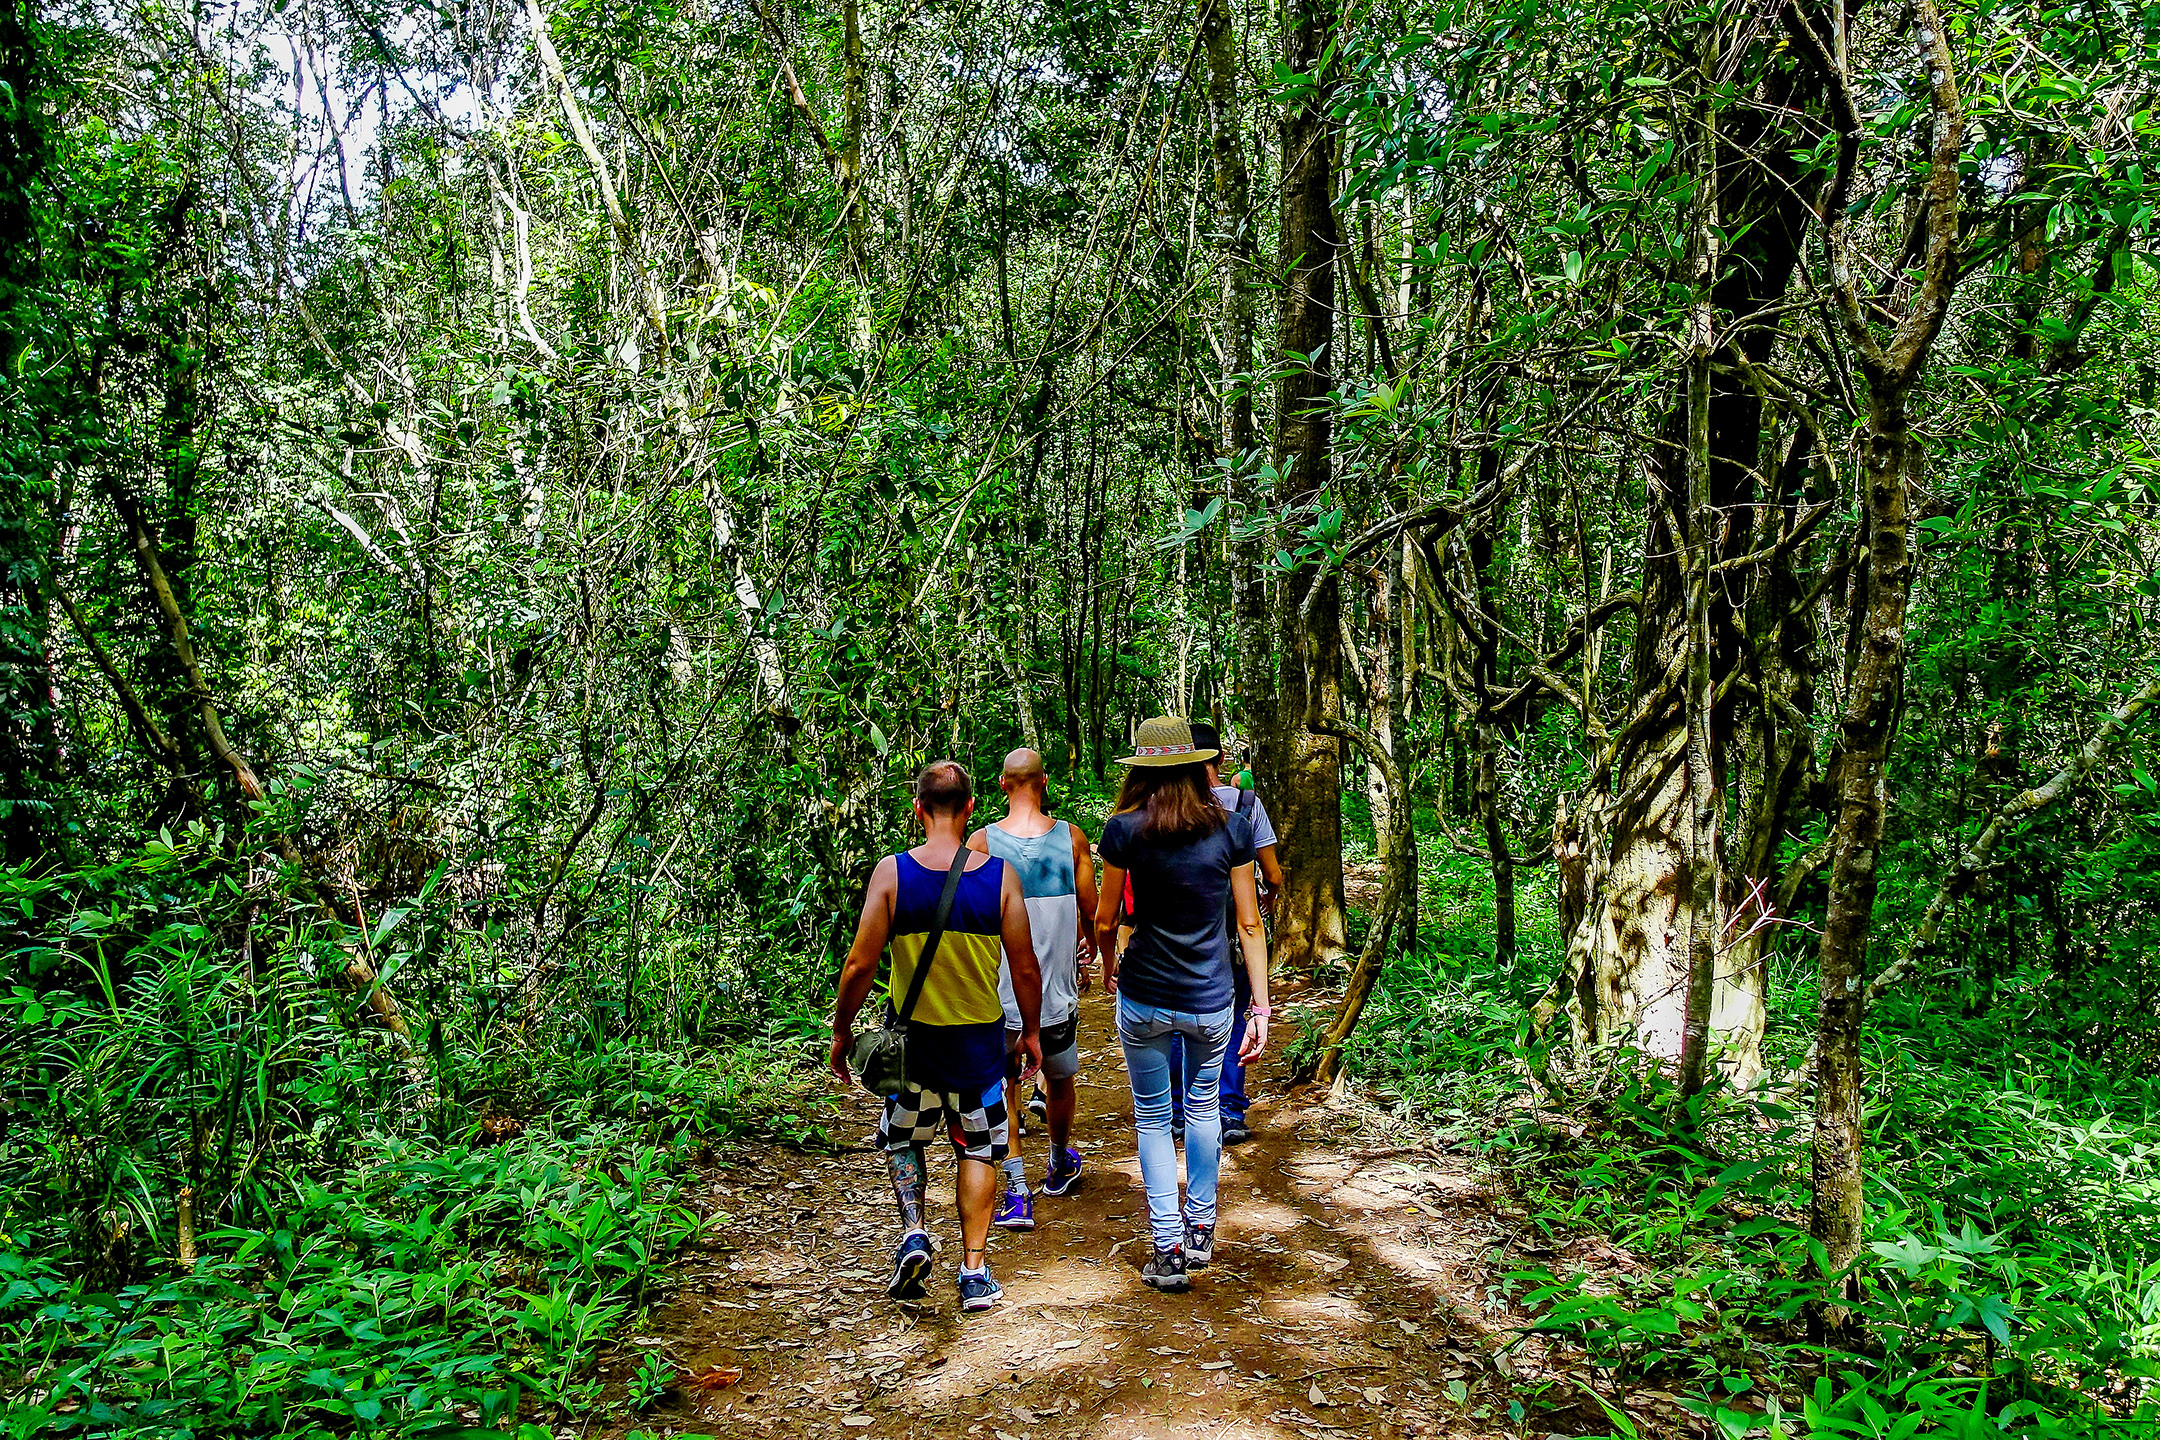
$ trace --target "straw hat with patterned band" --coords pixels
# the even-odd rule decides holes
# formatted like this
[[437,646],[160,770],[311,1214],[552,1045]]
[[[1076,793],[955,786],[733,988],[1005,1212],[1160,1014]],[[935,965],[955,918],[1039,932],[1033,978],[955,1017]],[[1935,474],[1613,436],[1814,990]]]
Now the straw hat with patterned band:
[[1187,721],[1174,717],[1162,716],[1147,719],[1138,726],[1134,755],[1120,758],[1118,763],[1130,766],[1164,767],[1200,763],[1217,758],[1218,749],[1196,747]]

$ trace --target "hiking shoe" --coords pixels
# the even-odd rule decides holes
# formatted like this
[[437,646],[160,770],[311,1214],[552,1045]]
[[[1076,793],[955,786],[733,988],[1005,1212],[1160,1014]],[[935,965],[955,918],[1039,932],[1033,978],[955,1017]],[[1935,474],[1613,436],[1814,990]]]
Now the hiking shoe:
[[924,1233],[915,1231],[903,1238],[895,1256],[893,1273],[888,1285],[888,1296],[897,1301],[918,1301],[926,1294],[926,1282],[932,1268],[933,1258],[930,1241]]
[[957,1281],[961,1310],[965,1313],[987,1310],[1002,1297],[1002,1288],[986,1268],[978,1272],[961,1271]]
[[1025,1108],[1029,1114],[1039,1119],[1047,1120],[1047,1099],[1040,1085],[1036,1085],[1027,1100]]
[[1026,1189],[1006,1190],[1001,1197],[993,1222],[998,1228],[1014,1231],[1031,1231],[1035,1226],[1031,1194]]
[[1190,1289],[1186,1258],[1181,1249],[1174,1246],[1166,1250],[1158,1248],[1142,1266],[1140,1272],[1143,1283],[1160,1291],[1175,1293],[1182,1293]]
[[1206,1268],[1211,1264],[1215,1233],[1215,1226],[1188,1222],[1185,1228],[1183,1250],[1186,1271],[1194,1271]]
[[1248,1143],[1253,1139],[1253,1135],[1243,1116],[1224,1117],[1221,1128],[1221,1145],[1234,1146]]
[[1177,1144],[1183,1144],[1186,1136],[1186,1127],[1182,1120],[1174,1123],[1172,1127],[1173,1141]]
[[1046,1195],[1060,1197],[1070,1194],[1078,1187],[1083,1167],[1082,1157],[1075,1148],[1067,1146],[1059,1156],[1053,1158],[1043,1190]]

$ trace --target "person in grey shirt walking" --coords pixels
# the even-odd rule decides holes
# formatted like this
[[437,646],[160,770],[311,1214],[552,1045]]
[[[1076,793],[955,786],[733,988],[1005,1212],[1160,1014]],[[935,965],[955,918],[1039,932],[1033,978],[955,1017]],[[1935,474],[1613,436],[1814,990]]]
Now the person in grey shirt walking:
[[[1083,1161],[1069,1139],[1076,1103],[1078,993],[1081,967],[1091,961],[1092,941],[1089,926],[1097,903],[1090,839],[1078,826],[1047,814],[1047,776],[1040,753],[1023,747],[1007,755],[999,781],[1008,803],[1007,815],[970,836],[969,847],[1003,859],[1020,877],[1037,964],[1042,976],[1041,1029],[1049,1150],[1043,1194],[1063,1197],[1078,1187]],[[1004,1161],[1005,1181],[994,1224],[1010,1230],[1032,1230],[1035,1216],[1023,1157],[1016,1145]],[[1009,962],[1000,972],[1009,1039],[1017,1045],[1022,1017],[1012,990]]]

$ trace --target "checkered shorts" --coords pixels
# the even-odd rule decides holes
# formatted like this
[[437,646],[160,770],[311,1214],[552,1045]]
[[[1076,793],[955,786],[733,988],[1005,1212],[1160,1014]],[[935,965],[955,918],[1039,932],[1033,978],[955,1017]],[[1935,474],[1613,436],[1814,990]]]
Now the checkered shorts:
[[1008,1124],[1002,1077],[974,1098],[962,1094],[924,1090],[909,1083],[886,1099],[877,1139],[881,1147],[892,1151],[935,1140],[941,1125],[958,1154],[993,1165],[1003,1161],[1008,1152]]

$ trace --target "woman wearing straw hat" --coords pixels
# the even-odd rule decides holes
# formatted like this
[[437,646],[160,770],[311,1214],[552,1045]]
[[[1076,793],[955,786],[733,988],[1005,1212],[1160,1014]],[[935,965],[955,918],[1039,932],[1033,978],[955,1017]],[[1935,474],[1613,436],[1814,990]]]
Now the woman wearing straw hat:
[[[1149,1206],[1153,1253],[1141,1268],[1144,1282],[1160,1290],[1188,1290],[1188,1272],[1212,1261],[1220,1153],[1218,1081],[1234,1017],[1233,957],[1222,917],[1234,905],[1238,941],[1254,997],[1240,1058],[1255,1058],[1266,1045],[1269,1015],[1266,947],[1254,879],[1254,841],[1249,820],[1218,805],[1208,786],[1205,765],[1218,751],[1197,748],[1186,721],[1158,716],[1140,725],[1115,812],[1105,826],[1099,849],[1106,864],[1094,923],[1106,987],[1118,994],[1118,1025],[1134,1101],[1140,1163]],[[1177,1150],[1171,1131],[1172,1036],[1187,1048],[1185,1199],[1180,1209]],[[1114,934],[1128,874],[1133,884],[1133,935],[1120,960]]]

